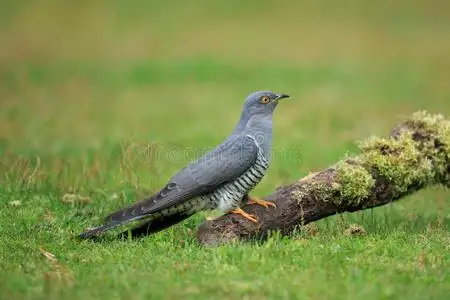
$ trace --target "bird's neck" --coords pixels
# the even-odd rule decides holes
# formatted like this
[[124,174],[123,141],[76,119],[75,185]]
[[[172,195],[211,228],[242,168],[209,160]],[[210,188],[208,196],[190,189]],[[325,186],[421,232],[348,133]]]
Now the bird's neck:
[[272,120],[272,114],[260,115],[250,115],[245,111],[243,111],[241,115],[240,119],[233,132],[238,134],[249,129],[252,129],[258,127],[259,125],[266,126],[270,126],[271,128]]
[[264,115],[257,115],[249,116],[242,113],[240,121],[237,125],[232,134],[235,135],[250,135],[255,138],[258,143],[264,152],[267,159],[270,159],[272,142],[272,114]]

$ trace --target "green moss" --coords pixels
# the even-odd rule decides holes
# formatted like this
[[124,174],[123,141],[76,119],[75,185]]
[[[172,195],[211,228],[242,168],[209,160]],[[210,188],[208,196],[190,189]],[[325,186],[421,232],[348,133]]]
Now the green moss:
[[320,182],[312,182],[312,186],[314,193],[315,198],[323,202],[335,201],[334,193],[338,186],[330,186],[329,184]]
[[[442,115],[438,114],[436,115],[432,115],[424,111],[420,111],[415,113],[411,119],[412,124],[422,134],[430,136],[430,138],[422,150],[426,156],[433,158],[433,166],[435,173],[435,177],[436,183],[441,183],[447,186],[450,186],[450,176],[447,168],[450,162],[450,121],[445,119]],[[440,144],[438,148],[436,148],[436,144]]]
[[433,168],[430,160],[424,157],[415,146],[413,141],[408,133],[403,133],[398,140],[392,138],[386,139],[377,139],[375,138],[368,140],[361,146],[364,151],[363,155],[365,167],[377,170],[381,175],[391,182],[394,191],[394,195],[396,196],[407,191],[409,186],[413,183],[423,185],[433,180]]
[[[412,118],[405,123],[409,129],[401,131],[397,137],[381,138],[371,138],[361,143],[360,148],[362,151],[360,158],[364,167],[369,170],[374,169],[391,182],[394,189],[394,196],[397,196],[407,191],[412,185],[421,186],[438,183],[448,183],[447,167],[448,163],[450,138],[450,123],[444,119],[441,115],[431,115],[425,112],[419,112],[414,114]],[[413,132],[421,136],[420,141],[413,140]],[[438,143],[439,147],[435,147]]]
[[375,176],[381,176],[388,180],[393,192],[393,197],[398,197],[403,195],[413,188],[420,188],[439,183],[450,186],[450,177],[447,170],[450,159],[450,122],[446,120],[440,115],[431,115],[425,112],[417,112],[398,129],[395,137],[382,138],[372,137],[360,143],[361,155],[350,160],[343,160],[335,165],[336,172],[335,179],[332,184],[320,182],[314,183],[314,191],[317,198],[325,202],[332,201],[339,205],[357,205],[363,202],[375,184]]
[[348,204],[356,205],[360,203],[369,195],[370,191],[374,186],[375,182],[371,175],[366,169],[359,165],[350,164],[344,161],[339,163],[336,168],[336,184],[333,185],[333,189],[339,192],[340,196],[340,205],[343,201]]

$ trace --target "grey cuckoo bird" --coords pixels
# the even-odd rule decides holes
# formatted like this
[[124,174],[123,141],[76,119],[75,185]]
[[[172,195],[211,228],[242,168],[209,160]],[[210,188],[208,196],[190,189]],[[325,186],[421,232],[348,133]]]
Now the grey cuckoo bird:
[[166,228],[177,223],[202,210],[217,209],[222,212],[239,214],[253,222],[257,222],[256,216],[245,213],[240,207],[247,202],[261,205],[267,208],[276,204],[256,198],[249,197],[249,193],[263,178],[269,166],[271,155],[272,133],[272,117],[279,100],[290,97],[285,94],[279,94],[268,91],[258,91],[251,94],[246,98],[239,122],[234,130],[226,140],[204,156],[193,162],[175,174],[161,190],[147,198],[132,205],[109,215],[102,226],[91,228],[79,236],[83,238],[95,237],[102,234],[106,231],[129,223],[133,224],[138,223],[146,227],[148,231],[152,231],[152,227]]

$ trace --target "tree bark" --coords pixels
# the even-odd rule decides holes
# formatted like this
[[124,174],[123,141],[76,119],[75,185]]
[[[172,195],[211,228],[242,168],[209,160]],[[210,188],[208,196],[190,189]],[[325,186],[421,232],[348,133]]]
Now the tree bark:
[[441,184],[448,187],[450,182],[450,122],[439,115],[431,115],[425,112],[419,112],[394,128],[387,138],[370,138],[360,143],[360,152],[359,156],[348,157],[322,171],[310,175],[288,185],[280,187],[273,193],[263,199],[276,203],[276,207],[265,208],[255,204],[247,205],[241,208],[246,212],[255,215],[260,222],[254,223],[236,214],[226,214],[216,219],[204,222],[198,227],[197,238],[201,244],[212,246],[242,240],[260,240],[266,238],[270,231],[279,231],[284,235],[288,235],[301,226],[337,213],[358,211],[391,203],[430,185]]

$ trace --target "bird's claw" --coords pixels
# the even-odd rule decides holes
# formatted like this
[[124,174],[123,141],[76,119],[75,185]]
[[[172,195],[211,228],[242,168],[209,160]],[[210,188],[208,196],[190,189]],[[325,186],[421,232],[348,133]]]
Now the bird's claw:
[[231,213],[236,214],[238,214],[251,221],[257,223],[258,221],[255,215],[249,214],[245,212],[240,208],[237,208],[232,211],[231,212]]
[[254,197],[249,197],[249,200],[247,204],[256,204],[264,207],[267,208],[270,206],[276,208],[276,204],[272,202],[267,201]]

